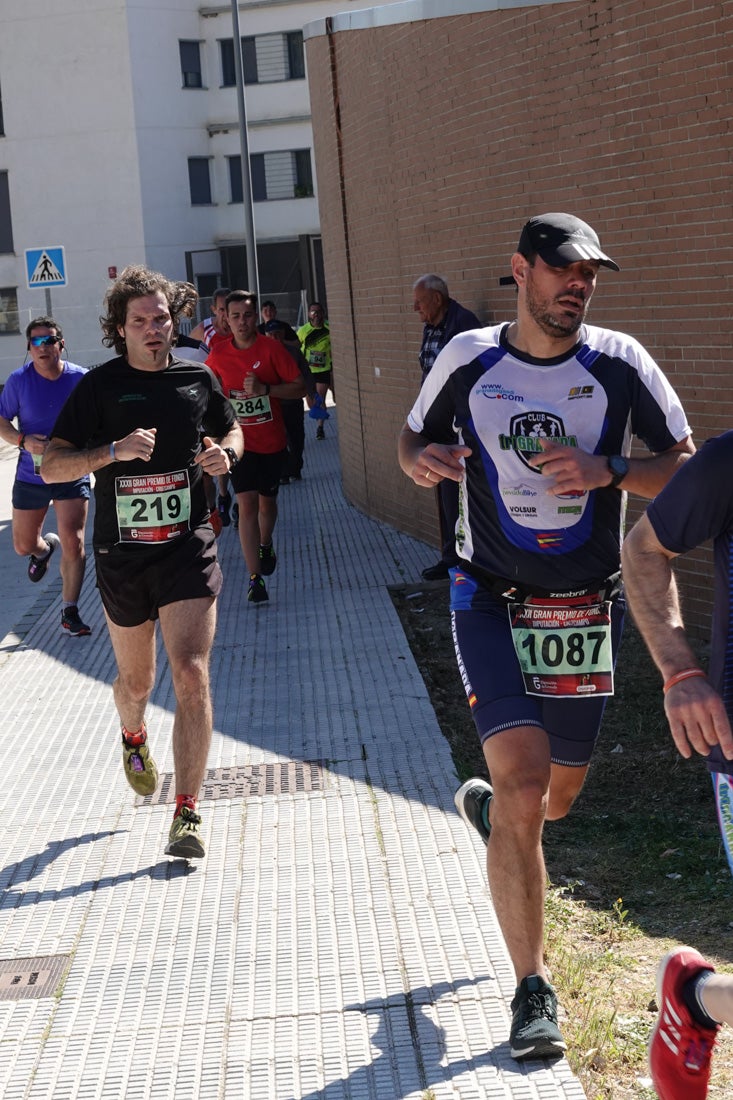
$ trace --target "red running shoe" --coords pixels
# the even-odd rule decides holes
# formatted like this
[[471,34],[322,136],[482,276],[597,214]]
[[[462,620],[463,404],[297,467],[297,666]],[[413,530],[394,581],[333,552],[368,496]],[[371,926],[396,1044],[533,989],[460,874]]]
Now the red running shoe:
[[652,1080],[660,1100],[705,1100],[708,1090],[711,1057],[718,1028],[706,1028],[693,1019],[682,998],[682,991],[685,984],[701,971],[714,971],[714,967],[695,950],[689,947],[679,947],[668,953],[660,962],[657,973],[657,1000],[660,1012],[649,1043],[649,1058]]

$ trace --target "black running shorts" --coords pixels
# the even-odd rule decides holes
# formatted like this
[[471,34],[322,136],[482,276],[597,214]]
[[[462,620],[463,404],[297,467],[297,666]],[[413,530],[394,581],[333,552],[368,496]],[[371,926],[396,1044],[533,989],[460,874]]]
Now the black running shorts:
[[246,451],[234,468],[230,476],[235,493],[241,493],[253,491],[264,497],[273,497],[277,495],[287,456],[287,449],[273,453],[261,453]]
[[160,607],[181,601],[218,596],[221,590],[223,579],[217,556],[214,532],[207,522],[190,533],[160,548],[138,547],[116,547],[107,552],[95,549],[95,561],[98,587],[105,610],[115,624],[122,627],[133,627],[158,618]]

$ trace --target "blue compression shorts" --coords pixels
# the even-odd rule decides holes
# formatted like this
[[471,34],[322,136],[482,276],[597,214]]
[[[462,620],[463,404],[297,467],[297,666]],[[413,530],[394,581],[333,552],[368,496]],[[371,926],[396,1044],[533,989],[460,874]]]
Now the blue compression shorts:
[[[513,727],[532,726],[544,729],[549,737],[552,763],[568,766],[585,766],[589,763],[600,726],[606,702],[606,696],[582,698],[544,698],[525,694],[522,672],[514,650],[506,601],[491,594],[465,572],[451,569],[451,614],[455,652],[467,695],[471,701],[472,715],[482,744],[493,735]],[[615,666],[622,631],[626,603],[619,593],[611,601],[612,647]],[[458,571],[461,579],[457,586],[455,576]]]

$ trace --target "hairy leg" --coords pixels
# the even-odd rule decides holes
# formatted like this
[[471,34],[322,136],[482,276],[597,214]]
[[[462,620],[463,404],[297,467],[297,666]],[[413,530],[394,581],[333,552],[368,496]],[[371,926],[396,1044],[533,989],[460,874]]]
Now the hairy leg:
[[155,624],[151,620],[134,627],[122,627],[112,622],[107,614],[108,628],[118,668],[118,674],[113,685],[114,700],[122,723],[126,729],[132,732],[139,730],[144,719],[146,706],[154,685],[156,669],[155,636]]
[[489,738],[484,744],[484,752],[494,792],[490,807],[491,833],[487,848],[487,872],[494,906],[519,982],[530,973],[546,976],[543,957],[545,881],[546,877],[542,843],[542,833],[545,816],[550,778],[549,744],[545,732],[538,727],[524,726],[504,731]]
[[209,662],[216,624],[216,603],[212,597],[176,602],[160,608],[161,629],[170,665],[176,699],[176,708],[173,731],[173,746],[176,794],[184,794],[196,797],[205,775],[213,722],[209,675]]

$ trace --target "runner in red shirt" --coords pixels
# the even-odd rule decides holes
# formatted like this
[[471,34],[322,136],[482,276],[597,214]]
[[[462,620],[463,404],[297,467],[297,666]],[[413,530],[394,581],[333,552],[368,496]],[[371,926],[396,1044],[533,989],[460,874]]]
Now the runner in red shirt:
[[239,508],[239,535],[246,564],[250,575],[248,600],[256,605],[269,599],[263,576],[270,576],[277,566],[272,537],[277,518],[277,495],[287,453],[287,441],[280,400],[305,397],[305,385],[294,359],[279,342],[259,335],[257,330],[258,312],[256,294],[237,289],[226,297],[227,318],[232,335],[229,340],[218,342],[206,361],[221,382],[225,394],[231,402],[245,438],[245,454],[230,475]]

